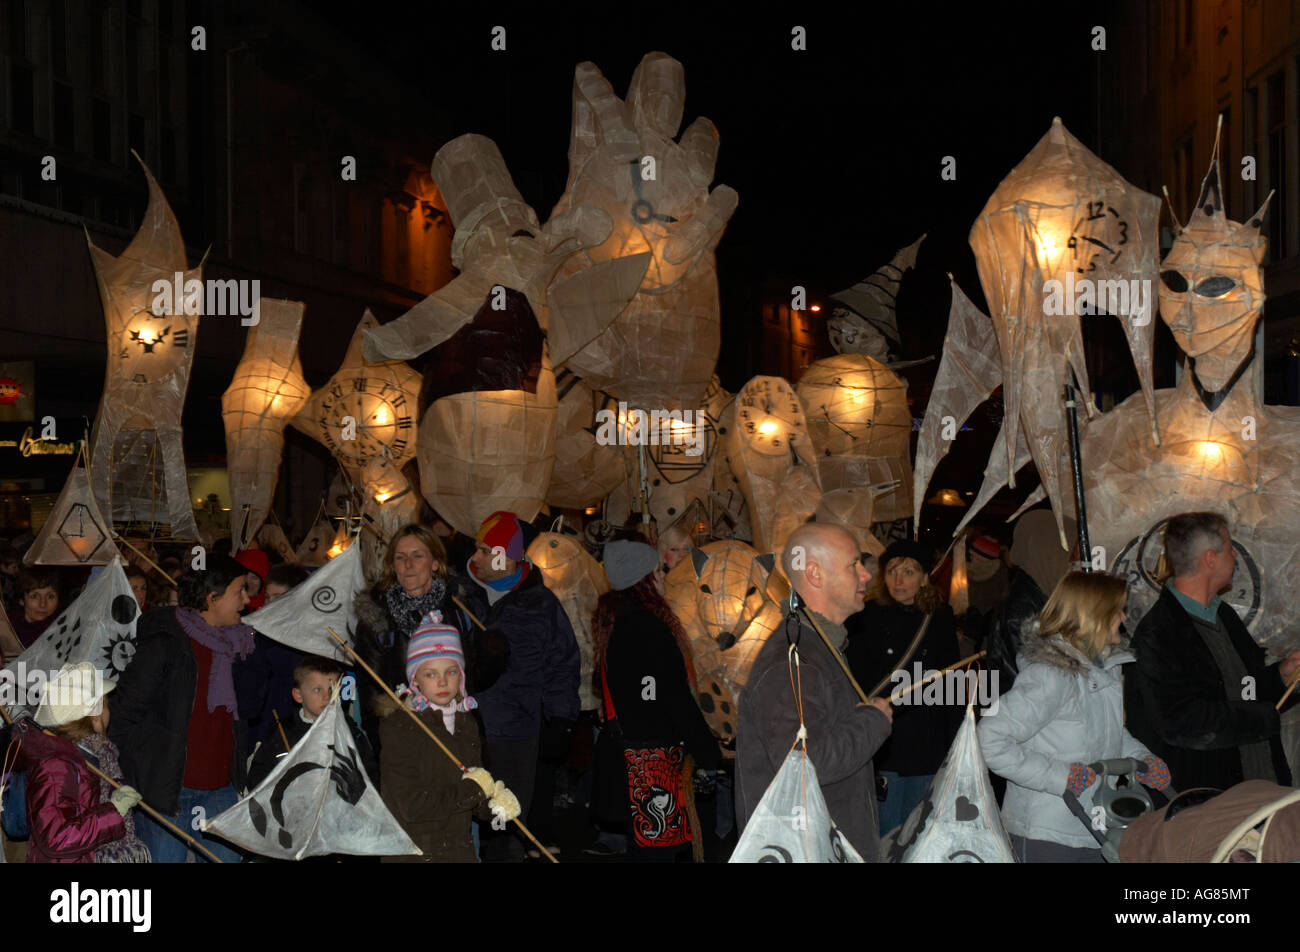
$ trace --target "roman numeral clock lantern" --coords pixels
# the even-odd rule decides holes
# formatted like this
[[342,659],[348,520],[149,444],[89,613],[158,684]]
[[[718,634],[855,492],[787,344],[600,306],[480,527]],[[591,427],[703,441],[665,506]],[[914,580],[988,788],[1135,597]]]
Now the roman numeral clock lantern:
[[[97,505],[109,520],[126,530],[152,538],[196,539],[197,531],[189,494],[182,444],[181,415],[186,395],[202,301],[202,264],[190,271],[179,226],[157,182],[141,161],[149,192],[149,202],[140,230],[119,257],[101,250],[86,235],[106,319],[108,352],[104,389],[94,426],[90,474]],[[170,289],[179,281],[185,293],[159,295],[154,286],[160,281]]]
[[400,360],[372,362],[365,359],[362,351],[364,331],[380,326],[368,309],[357,327],[339,369],[322,388],[312,393],[305,407],[290,421],[293,426],[323,445],[335,456],[350,482],[370,497],[383,490],[366,485],[363,478],[368,462],[383,458],[392,464],[383,471],[398,470],[416,454],[416,411],[421,380],[417,372]]

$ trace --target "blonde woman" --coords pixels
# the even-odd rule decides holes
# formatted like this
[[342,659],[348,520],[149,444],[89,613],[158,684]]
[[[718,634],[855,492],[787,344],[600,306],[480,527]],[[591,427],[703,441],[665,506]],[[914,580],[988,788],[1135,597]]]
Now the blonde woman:
[[1169,785],[1168,766],[1124,729],[1121,665],[1134,659],[1121,645],[1120,627],[1125,619],[1126,586],[1122,579],[1103,573],[1069,572],[1057,586],[1038,620],[1027,628],[1019,659],[1020,671],[1013,689],[999,699],[996,713],[983,717],[978,734],[988,767],[1008,781],[1001,817],[1020,862],[1103,862],[1098,844],[1089,831],[1069,809],[1062,797],[1067,789],[1080,796],[1098,777],[1087,765],[1106,758],[1132,757],[1149,765],[1142,782],[1161,790]]

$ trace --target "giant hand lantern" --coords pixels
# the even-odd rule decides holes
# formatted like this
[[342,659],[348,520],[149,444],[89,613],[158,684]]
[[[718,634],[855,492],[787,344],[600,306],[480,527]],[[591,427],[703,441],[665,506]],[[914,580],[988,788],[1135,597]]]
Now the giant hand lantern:
[[311,390],[302,375],[298,354],[298,340],[304,308],[300,302],[262,299],[259,323],[250,330],[243,357],[221,401],[227,444],[227,464],[231,493],[230,528],[234,551],[241,551],[254,539],[269,514],[284,448],[284,426],[307,402]]
[[899,486],[876,501],[876,517],[880,522],[906,518],[910,515],[912,473],[909,457],[912,422],[904,382],[883,364],[865,354],[844,354],[812,363],[800,379],[796,389],[806,412],[808,433],[816,450],[822,487],[827,490],[897,481]]
[[713,251],[739,199],[735,191],[724,185],[710,191],[718,147],[718,133],[709,119],[697,118],[676,140],[685,100],[685,76],[681,63],[662,53],[649,53],[634,71],[626,100],[620,100],[594,63],[582,63],[575,72],[568,185],[553,214],[558,218],[583,209],[601,209],[613,225],[604,239],[566,261],[560,274],[576,275],[591,267],[644,254],[651,258],[635,298],[609,327],[566,360],[553,354],[592,386],[639,407],[696,406],[708,386],[720,349],[719,301]]
[[179,226],[160,187],[141,161],[149,191],[149,201],[140,230],[119,257],[102,250],[87,238],[107,324],[108,356],[104,388],[94,426],[90,468],[93,489],[100,511],[110,520],[151,536],[196,539],[197,531],[189,497],[181,433],[181,415],[186,396],[200,314],[203,309],[202,265],[190,271]]
[[305,406],[290,421],[293,426],[328,448],[354,484],[369,460],[383,455],[399,468],[416,453],[416,409],[421,377],[401,360],[371,361],[363,355],[364,334],[379,325],[368,309],[358,325],[339,369],[322,388],[312,393]]

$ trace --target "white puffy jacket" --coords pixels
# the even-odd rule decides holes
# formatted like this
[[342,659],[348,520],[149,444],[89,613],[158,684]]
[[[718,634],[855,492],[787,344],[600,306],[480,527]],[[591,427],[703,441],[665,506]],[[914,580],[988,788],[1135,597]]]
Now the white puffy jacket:
[[1036,622],[1028,630],[1018,659],[1021,669],[1012,689],[1000,698],[996,712],[981,719],[977,733],[988,768],[1009,780],[1002,810],[1003,825],[1010,834],[1069,846],[1098,848],[1098,844],[1081,820],[1067,808],[1063,795],[1068,782],[1071,762],[1089,764],[1100,759],[1130,757],[1142,760],[1151,753],[1124,728],[1121,665],[1134,660],[1130,653],[1114,646],[1095,664],[1058,635],[1045,640],[1039,636]]

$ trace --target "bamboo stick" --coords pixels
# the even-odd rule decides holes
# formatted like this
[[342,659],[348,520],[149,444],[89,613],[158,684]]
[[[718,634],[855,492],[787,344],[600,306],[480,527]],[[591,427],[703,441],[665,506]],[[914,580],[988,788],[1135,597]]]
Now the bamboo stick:
[[931,673],[909,687],[896,692],[888,698],[891,703],[895,702],[945,673],[965,666],[987,655],[987,650],[982,650],[945,668]]
[[[194,838],[180,829],[168,819],[162,815],[142,799],[136,804],[149,814],[158,822],[189,843],[193,848],[209,857],[214,862],[219,863],[223,862]],[[120,789],[122,785],[98,769],[85,758],[79,749],[78,754],[82,756],[83,762],[93,773],[108,783],[115,789]],[[0,711],[6,722],[12,724],[13,720],[5,708],[0,705]],[[41,728],[44,733],[50,736],[57,736],[47,729]]]
[[287,738],[287,735],[277,712],[273,707],[272,711],[275,722],[287,753],[291,750],[291,746]]
[[[339,637],[332,628],[327,627],[327,631],[374,680],[390,698],[398,705],[401,710],[405,711],[462,773],[467,772],[465,765],[452,753],[415,712],[405,705],[401,700],[365,660],[361,658],[345,640]],[[552,863],[559,862],[537,839],[520,818],[516,817],[514,821],[519,828]]]
[[174,588],[178,588],[178,583],[169,575],[156,563],[137,548],[128,540],[122,537],[115,532],[114,539],[124,544],[131,549],[142,559],[153,568]]
[[1275,709],[1280,711],[1290,695],[1294,691],[1297,684],[1300,680],[1300,666],[1294,671],[1288,683],[1287,689],[1281,698],[1277,703]]

